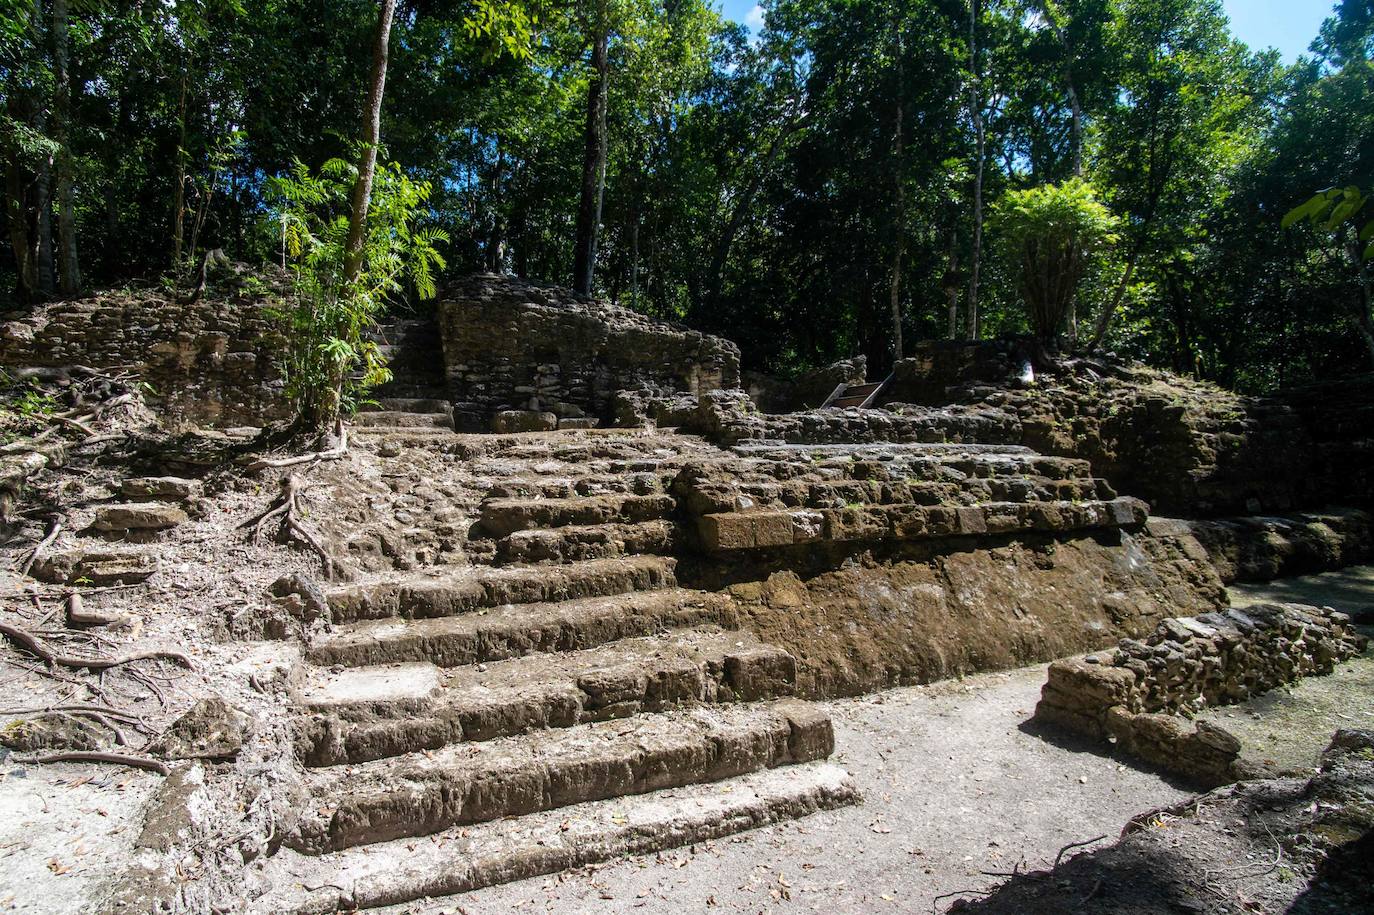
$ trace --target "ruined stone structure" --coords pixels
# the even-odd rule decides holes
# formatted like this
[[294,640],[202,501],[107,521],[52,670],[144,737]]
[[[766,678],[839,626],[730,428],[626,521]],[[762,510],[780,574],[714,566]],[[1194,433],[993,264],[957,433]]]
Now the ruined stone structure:
[[151,387],[150,397],[174,421],[223,426],[256,425],[288,415],[276,359],[283,342],[275,321],[267,313],[268,298],[242,289],[226,296],[222,292],[188,305],[164,291],[150,288],[115,292],[42,306],[26,317],[0,324],[0,365],[11,367],[46,367],[59,369],[77,366],[135,374]]
[[[252,911],[308,913],[388,905],[708,839],[858,801],[848,773],[828,761],[836,738],[817,700],[1120,647],[1054,668],[1040,717],[1120,741],[1145,758],[1179,757],[1210,778],[1232,770],[1234,749],[1216,729],[1188,730],[1173,713],[1325,670],[1357,645],[1337,616],[1289,606],[1229,615],[1223,581],[1348,561],[1369,547],[1369,516],[1359,507],[1308,512],[1364,479],[1348,463],[1368,451],[1367,428],[1318,415],[1360,413],[1363,397],[1241,401],[1143,370],[1070,373],[1032,387],[983,384],[986,373],[1016,373],[1021,351],[1013,345],[931,347],[900,367],[878,407],[766,413],[741,389],[737,351],[729,343],[556,291],[497,277],[476,277],[449,292],[437,323],[404,319],[376,330],[397,371],[375,410],[356,416],[347,455],[312,467],[309,523],[339,580],[317,581],[295,569],[214,623],[225,640],[254,641],[255,689],[273,696],[275,751],[283,757],[269,852],[256,850]],[[222,509],[213,472],[203,484],[153,475],[131,480],[91,509],[74,544],[56,545],[34,569],[45,581],[145,582],[162,573],[160,549],[196,518]],[[773,388],[769,398],[804,403],[863,376],[853,363]],[[144,460],[150,473],[206,474],[195,448],[173,442]],[[208,391],[214,359],[186,356],[175,391]],[[186,807],[197,786],[171,780],[152,817]],[[268,339],[241,318],[225,349]],[[32,321],[9,343],[31,347],[44,329]],[[1298,446],[1309,449],[1313,473],[1294,474]],[[1234,520],[1275,505],[1289,518]],[[136,871],[126,898],[149,892]],[[188,354],[214,335],[190,332]],[[1188,520],[1152,517],[1162,505]]]
[[1035,718],[1097,740],[1112,738],[1125,752],[1164,768],[1216,785],[1244,776],[1236,767],[1242,745],[1220,726],[1201,720],[1190,728],[1185,717],[1207,707],[1238,702],[1309,675],[1330,673],[1336,664],[1362,653],[1368,641],[1351,629],[1349,617],[1331,610],[1291,604],[1267,604],[1164,621],[1147,640],[1126,639],[1113,651],[1052,663]]
[[613,415],[612,399],[617,391],[643,389],[659,394],[682,392],[695,394],[739,385],[739,352],[733,343],[551,287],[539,287],[506,276],[484,275],[469,278],[447,289],[437,309],[451,394],[459,412],[479,416],[514,410],[551,413],[559,420],[591,418],[609,422]]

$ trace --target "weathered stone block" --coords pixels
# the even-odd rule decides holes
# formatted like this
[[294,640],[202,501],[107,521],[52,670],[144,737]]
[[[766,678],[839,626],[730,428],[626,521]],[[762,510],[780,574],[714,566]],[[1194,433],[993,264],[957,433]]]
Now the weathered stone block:
[[131,478],[121,482],[120,491],[122,495],[135,498],[168,499],[175,501],[187,501],[199,495],[202,487],[201,481],[176,477],[155,477]]
[[92,527],[95,531],[108,532],[131,531],[153,531],[171,528],[187,522],[189,518],[181,508],[158,502],[148,502],[103,506],[98,509]]
[[492,432],[499,433],[542,432],[556,430],[559,425],[558,417],[550,412],[519,410],[509,410],[496,413],[492,420]]

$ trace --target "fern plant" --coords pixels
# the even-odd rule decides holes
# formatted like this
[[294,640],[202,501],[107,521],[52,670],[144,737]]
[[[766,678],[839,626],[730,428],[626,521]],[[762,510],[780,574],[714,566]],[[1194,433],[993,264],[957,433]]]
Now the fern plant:
[[284,368],[286,393],[302,422],[323,430],[341,415],[355,411],[369,391],[392,377],[380,348],[366,335],[389,304],[399,298],[409,284],[421,300],[435,296],[435,273],[446,265],[436,246],[449,240],[442,229],[416,227],[430,194],[430,184],[411,180],[394,162],[377,166],[366,227],[361,271],[352,283],[346,283],[344,268],[351,192],[358,176],[355,166],[341,159],[331,159],[315,174],[297,160],[289,174],[269,180],[275,228],[282,233],[283,258],[296,277],[292,294],[275,312],[288,339]]

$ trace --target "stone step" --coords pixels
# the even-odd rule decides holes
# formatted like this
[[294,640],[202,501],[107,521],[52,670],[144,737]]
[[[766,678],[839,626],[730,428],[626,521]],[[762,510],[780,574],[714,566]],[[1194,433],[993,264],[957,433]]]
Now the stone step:
[[562,728],[690,704],[754,701],[792,696],[796,687],[796,663],[789,653],[745,633],[716,630],[686,630],[620,641],[581,651],[553,654],[534,654],[506,661],[446,669],[425,662],[339,670],[313,668],[304,673],[293,699],[302,713],[295,720],[297,754],[309,767],[353,764],[461,742],[484,741],[543,728]]
[[306,652],[306,661],[319,666],[359,666],[425,660],[443,667],[492,662],[539,652],[575,651],[630,637],[647,635],[670,628],[733,623],[728,602],[722,595],[676,588],[550,603],[525,604],[463,615],[422,619],[369,620],[339,627],[316,640]]
[[497,542],[496,560],[505,563],[571,562],[594,559],[614,558],[639,554],[670,554],[679,538],[676,524],[666,520],[654,520],[630,524],[605,524],[585,526],[570,526],[548,529],[517,531]]
[[511,604],[527,604],[553,602],[675,587],[674,560],[656,555],[617,559],[595,560],[558,566],[475,567],[448,574],[416,575],[335,589],[327,595],[334,623],[391,617],[420,618],[447,616]]
[[392,397],[381,397],[376,399],[376,404],[365,404],[361,409],[364,413],[385,412],[422,413],[451,415],[452,405],[449,400],[433,398]]
[[543,476],[536,478],[515,478],[503,480],[493,485],[488,494],[491,499],[561,499],[616,494],[652,495],[664,492],[677,471],[673,469],[666,472],[634,471],[580,475]]
[[370,412],[361,412],[355,415],[352,421],[355,427],[424,428],[431,427],[452,430],[452,416],[447,412],[438,412],[420,413],[389,410],[379,410]]
[[936,539],[1029,532],[1062,533],[1099,529],[1140,527],[1147,521],[1147,506],[1139,500],[1124,496],[1110,501],[1062,502],[997,502],[963,506],[897,504],[856,506],[841,509],[761,510],[707,514],[699,517],[697,533],[700,545],[709,552],[780,548],[820,542],[873,542]]
[[481,530],[489,536],[500,538],[521,530],[617,523],[632,523],[665,518],[672,514],[676,506],[673,497],[664,494],[644,495],[608,494],[610,495],[559,499],[495,499],[483,503],[479,520]]
[[503,821],[451,829],[421,842],[406,838],[313,857],[285,849],[266,861],[264,877],[270,891],[249,905],[252,915],[316,915],[397,905],[423,898],[435,898],[635,855],[688,846],[858,803],[860,794],[848,772],[830,763],[814,762],[746,774],[723,782],[662,790],[634,797],[588,803]]
[[824,759],[834,750],[831,720],[818,707],[792,699],[771,703],[697,708],[530,733],[483,743],[450,745],[440,749],[351,766],[307,770],[301,817],[285,838],[289,848],[317,855],[408,836],[426,836],[451,828],[599,800],[724,779],[773,767]]

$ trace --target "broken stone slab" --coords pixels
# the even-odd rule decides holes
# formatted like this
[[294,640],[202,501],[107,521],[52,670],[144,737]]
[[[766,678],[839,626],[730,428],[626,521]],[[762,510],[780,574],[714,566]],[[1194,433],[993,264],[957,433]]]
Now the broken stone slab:
[[0,730],[0,744],[10,749],[22,752],[49,750],[89,751],[98,749],[107,744],[113,733],[87,718],[55,713],[43,713],[14,721]]
[[159,567],[156,557],[142,550],[113,548],[101,549],[76,548],[42,557],[35,563],[33,573],[36,578],[47,583],[64,585],[87,584],[98,586],[139,583],[151,577]]
[[525,410],[505,410],[496,413],[492,419],[492,432],[499,433],[541,432],[555,431],[559,424],[558,417],[553,412]]
[[119,488],[120,494],[130,498],[174,501],[181,502],[188,501],[200,495],[203,484],[198,480],[169,476],[132,478],[123,480]]
[[178,507],[160,502],[143,502],[109,505],[98,508],[91,528],[98,532],[158,531],[172,528],[186,523],[189,519],[185,511]]
[[150,746],[154,752],[168,759],[228,759],[237,755],[247,734],[249,718],[219,697],[210,697],[199,700]]
[[558,420],[558,429],[563,430],[594,429],[599,426],[599,420],[591,417],[580,417],[566,416]]

